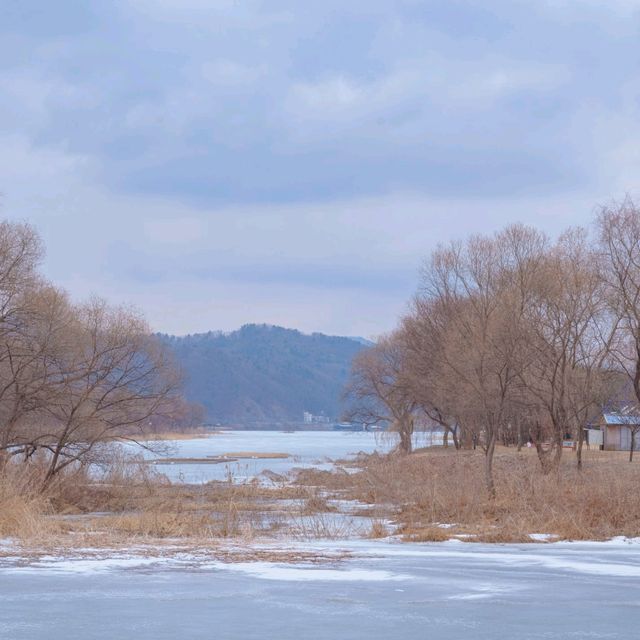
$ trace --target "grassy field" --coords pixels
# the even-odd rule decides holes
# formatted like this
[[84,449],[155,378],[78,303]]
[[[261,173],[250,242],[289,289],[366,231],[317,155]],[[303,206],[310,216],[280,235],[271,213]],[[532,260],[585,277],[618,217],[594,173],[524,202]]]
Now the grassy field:
[[0,476],[0,537],[15,537],[32,546],[126,545],[174,540],[201,545],[219,539],[306,539],[357,536],[380,537],[395,534],[405,541],[438,541],[454,537],[467,541],[502,542],[532,542],[531,534],[546,534],[550,539],[581,540],[640,535],[640,462],[629,463],[625,452],[585,451],[583,471],[577,471],[573,452],[566,450],[559,471],[543,476],[534,450],[498,449],[495,460],[497,496],[490,499],[483,486],[483,452],[433,448],[409,455],[365,455],[332,471],[304,470],[289,478],[277,477],[268,482],[213,482],[203,485],[173,485],[147,465],[121,461],[98,483],[81,472],[62,477],[44,493],[39,490],[38,467],[8,464]]
[[496,499],[490,498],[484,487],[482,452],[434,448],[405,456],[367,456],[358,461],[359,473],[347,474],[309,470],[302,473],[297,481],[321,487],[326,491],[341,491],[346,498],[370,504],[379,516],[394,519],[399,533],[408,541],[444,540],[456,536],[463,540],[493,542],[530,542],[532,534],[548,534],[552,539],[593,540],[622,536],[640,536],[640,462],[629,463],[626,452],[585,451],[583,471],[577,469],[573,452],[565,450],[560,468],[548,475],[541,474],[535,450],[501,448],[497,450],[494,464],[497,490]]

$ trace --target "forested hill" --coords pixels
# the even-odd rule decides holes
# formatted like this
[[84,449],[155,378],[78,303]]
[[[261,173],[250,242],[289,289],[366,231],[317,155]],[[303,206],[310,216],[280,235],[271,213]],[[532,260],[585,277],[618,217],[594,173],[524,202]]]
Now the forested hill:
[[302,420],[303,411],[339,418],[341,396],[354,355],[365,347],[366,340],[336,337],[316,333],[307,335],[295,330],[267,325],[245,325],[239,330],[229,333],[212,332],[181,337],[161,335],[171,347],[186,376],[185,387],[187,398],[204,406],[209,422],[245,422],[280,420]]

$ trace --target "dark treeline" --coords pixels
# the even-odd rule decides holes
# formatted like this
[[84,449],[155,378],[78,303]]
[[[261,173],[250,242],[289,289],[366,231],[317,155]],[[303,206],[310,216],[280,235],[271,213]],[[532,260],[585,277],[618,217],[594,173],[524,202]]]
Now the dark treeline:
[[576,441],[577,466],[581,467],[585,425],[596,418],[602,408],[616,402],[628,405],[640,405],[640,211],[630,199],[600,209],[591,234],[583,228],[571,228],[552,241],[539,230],[521,225],[511,226],[493,235],[481,235],[439,246],[425,262],[418,291],[411,303],[411,309],[394,332],[381,338],[375,346],[356,357],[348,392],[351,418],[371,423],[385,421],[400,434],[400,450],[411,452],[411,435],[417,424],[439,425],[456,448],[482,448],[485,454],[485,477],[488,493],[495,495],[493,456],[497,443],[519,447],[530,441],[536,448],[544,474],[558,468],[567,435]]
[[73,304],[64,292],[45,280],[38,271],[43,252],[42,242],[30,225],[1,222],[0,227],[0,467],[10,462],[32,463],[39,468],[42,486],[46,486],[62,471],[109,459],[109,443],[117,439],[134,439],[145,431],[189,421],[194,412],[180,396],[180,377],[159,341],[152,336],[143,318],[132,309],[110,306],[100,299],[93,299],[84,304]]

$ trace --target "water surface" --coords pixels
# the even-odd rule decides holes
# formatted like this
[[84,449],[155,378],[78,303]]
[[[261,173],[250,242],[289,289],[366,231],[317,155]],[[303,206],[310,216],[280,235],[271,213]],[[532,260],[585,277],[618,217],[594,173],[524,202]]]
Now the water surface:
[[[237,481],[247,480],[268,469],[278,474],[286,474],[294,468],[306,468],[310,467],[330,469],[334,460],[350,458],[360,452],[371,453],[375,451],[386,452],[396,446],[398,437],[394,434],[363,432],[311,431],[283,432],[277,431],[225,431],[206,438],[163,442],[171,448],[167,456],[186,458],[202,458],[236,452],[285,453],[291,456],[286,459],[243,459],[236,462],[217,464],[185,464],[177,463],[156,465],[157,470],[177,482],[199,483],[215,480],[223,480],[230,475]],[[434,441],[433,434],[416,434],[414,439],[417,446],[423,446]],[[158,457],[147,453],[147,457]]]

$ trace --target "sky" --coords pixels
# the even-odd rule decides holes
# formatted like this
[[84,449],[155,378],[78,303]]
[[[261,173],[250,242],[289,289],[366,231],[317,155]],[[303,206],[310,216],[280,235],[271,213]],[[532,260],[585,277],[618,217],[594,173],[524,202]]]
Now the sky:
[[554,234],[569,225],[588,225],[597,206],[640,190],[640,0],[348,0],[109,0],[1,0],[0,11],[0,217],[35,224],[48,248],[43,272],[79,301],[93,294],[141,308],[154,330],[178,334],[233,329],[250,322],[265,322],[310,331],[371,337],[392,329],[418,284],[420,264],[438,243],[522,221]]

